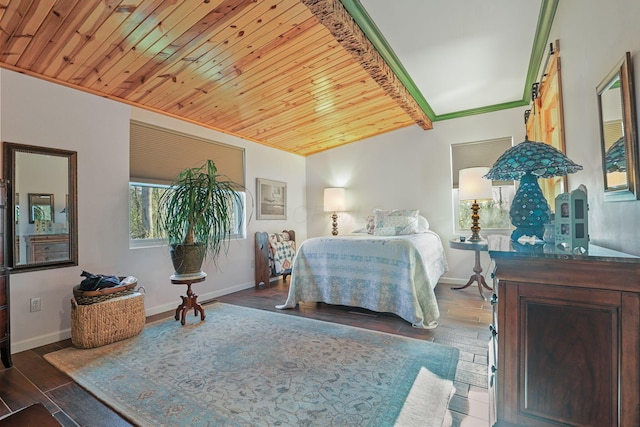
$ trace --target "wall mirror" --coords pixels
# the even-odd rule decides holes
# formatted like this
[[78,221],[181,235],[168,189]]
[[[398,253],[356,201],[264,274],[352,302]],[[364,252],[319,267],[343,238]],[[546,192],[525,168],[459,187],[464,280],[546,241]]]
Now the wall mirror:
[[597,88],[603,171],[605,200],[613,201],[634,200],[639,199],[638,156],[635,101],[631,56],[628,51],[624,57],[606,77]]
[[7,245],[6,259],[13,273],[78,265],[77,242],[77,205],[76,201],[77,179],[77,152],[4,142],[3,161],[3,178],[8,181],[7,200],[7,241],[12,243]]

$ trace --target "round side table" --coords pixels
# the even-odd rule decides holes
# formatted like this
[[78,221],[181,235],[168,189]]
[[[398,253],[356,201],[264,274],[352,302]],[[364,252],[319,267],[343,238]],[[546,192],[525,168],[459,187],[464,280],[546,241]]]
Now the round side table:
[[466,284],[460,287],[453,287],[450,289],[457,290],[465,289],[470,286],[475,282],[477,282],[480,296],[485,300],[487,300],[483,293],[483,287],[490,291],[494,289],[488,286],[482,273],[482,269],[480,261],[480,251],[488,251],[488,243],[486,240],[472,241],[467,240],[463,242],[457,238],[449,241],[451,248],[462,250],[473,250],[475,253],[475,265],[473,269],[474,273]]
[[182,301],[180,305],[177,307],[175,315],[175,320],[181,320],[181,324],[185,326],[185,317],[187,311],[193,308],[195,317],[200,312],[201,321],[205,319],[205,314],[203,308],[197,301],[197,295],[192,291],[191,286],[192,284],[202,282],[206,279],[207,274],[203,272],[199,274],[186,276],[172,275],[170,278],[172,284],[181,285],[187,285],[187,289],[186,296],[181,296]]

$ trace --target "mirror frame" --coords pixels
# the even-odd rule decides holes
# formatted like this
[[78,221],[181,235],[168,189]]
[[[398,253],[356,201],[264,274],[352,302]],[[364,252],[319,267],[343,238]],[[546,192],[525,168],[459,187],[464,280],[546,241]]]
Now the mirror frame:
[[[639,159],[638,153],[635,96],[631,52],[626,52],[624,57],[610,72],[597,87],[597,97],[601,145],[604,197],[605,201],[615,201],[636,200],[640,199]],[[610,87],[612,80],[619,74],[620,81],[622,116],[625,139],[625,152],[627,168],[627,185],[608,188],[607,182],[606,152],[604,122],[601,96]]]
[[[77,206],[77,152],[66,150],[13,143],[5,141],[3,151],[3,177],[7,183],[7,198],[6,202],[7,210],[7,241],[12,243],[6,245],[7,251],[5,258],[12,273],[67,267],[78,265],[78,257]],[[69,259],[47,262],[16,265],[14,256],[16,235],[15,230],[15,192],[12,185],[15,181],[16,161],[16,156],[18,152],[63,157],[68,158],[68,210],[67,214],[69,239]]]

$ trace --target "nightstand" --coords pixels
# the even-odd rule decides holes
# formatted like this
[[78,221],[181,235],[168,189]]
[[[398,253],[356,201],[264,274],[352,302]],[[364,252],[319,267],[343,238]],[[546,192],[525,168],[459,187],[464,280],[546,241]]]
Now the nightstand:
[[488,244],[486,240],[474,241],[466,240],[461,242],[459,238],[449,240],[450,247],[454,249],[465,250],[471,250],[475,252],[475,265],[473,269],[474,273],[466,284],[460,287],[453,287],[450,289],[457,290],[465,289],[470,286],[475,282],[477,282],[480,295],[482,299],[487,300],[483,293],[483,287],[490,291],[494,289],[488,286],[482,273],[482,269],[480,261],[480,251],[488,251]]

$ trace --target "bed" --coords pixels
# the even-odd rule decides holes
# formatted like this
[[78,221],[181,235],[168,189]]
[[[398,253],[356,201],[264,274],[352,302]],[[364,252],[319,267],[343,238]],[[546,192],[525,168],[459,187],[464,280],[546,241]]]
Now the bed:
[[366,233],[355,233],[343,236],[310,238],[301,244],[294,259],[288,296],[285,303],[275,307],[279,309],[294,308],[300,302],[316,302],[365,308],[373,311],[394,313],[418,328],[436,328],[439,312],[434,290],[438,280],[448,269],[441,238],[435,233],[428,230],[423,232],[405,235],[379,236]]

